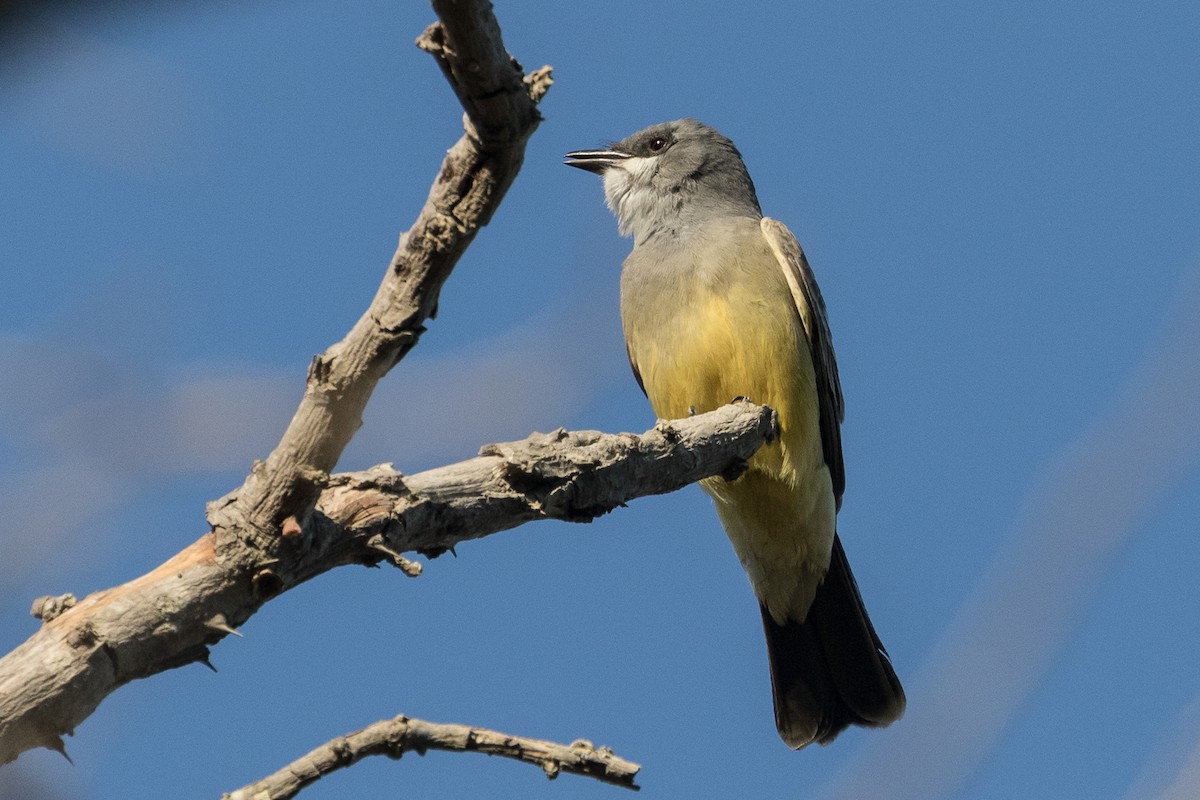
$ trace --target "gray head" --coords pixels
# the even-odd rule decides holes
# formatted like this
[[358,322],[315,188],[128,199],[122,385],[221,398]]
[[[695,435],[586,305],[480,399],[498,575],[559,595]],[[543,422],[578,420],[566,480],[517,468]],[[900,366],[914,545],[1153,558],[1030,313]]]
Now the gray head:
[[743,216],[757,218],[762,217],[753,184],[739,153],[730,139],[694,119],[683,119],[651,126],[613,144],[606,150],[577,151],[567,154],[566,164],[602,175],[607,203],[617,217],[621,235],[634,235],[635,243],[662,233],[676,233],[715,217]]

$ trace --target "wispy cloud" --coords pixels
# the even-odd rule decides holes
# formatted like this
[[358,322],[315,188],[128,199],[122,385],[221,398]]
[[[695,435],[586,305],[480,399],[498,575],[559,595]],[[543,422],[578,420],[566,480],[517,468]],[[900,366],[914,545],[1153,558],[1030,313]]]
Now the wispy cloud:
[[[264,457],[278,440],[304,390],[304,371],[244,365],[190,365],[165,372],[143,363],[121,363],[108,351],[90,351],[85,344],[62,344],[11,336],[0,338],[0,372],[13,378],[0,389],[0,441],[12,443],[12,455],[0,459],[0,506],[7,509],[0,522],[0,577],[20,574],[81,536],[89,522],[112,510],[142,484],[174,476],[247,470],[254,459]],[[413,354],[381,383],[368,408],[366,423],[343,460],[349,468],[390,460],[409,470],[475,454],[479,445],[565,424],[595,390],[625,366],[613,353],[599,352],[593,321],[586,317],[548,314],[489,339],[436,357]]]
[[1181,713],[1156,745],[1153,753],[1144,765],[1140,773],[1124,796],[1124,800],[1192,800],[1200,796],[1200,697],[1196,697]]
[[597,334],[616,322],[586,313],[538,319],[438,360],[417,359],[393,379],[381,384],[367,410],[364,427],[342,459],[348,468],[393,460],[403,469],[425,468],[441,461],[473,456],[481,444],[523,437],[533,430],[546,430],[572,423],[570,418],[592,394],[605,385],[619,385],[628,372],[621,340],[613,328],[612,342]]
[[1159,800],[1193,800],[1200,795],[1200,745],[1191,754],[1174,780],[1159,797]]
[[930,654],[911,690],[907,717],[893,729],[874,737],[868,751],[830,786],[824,797],[932,800],[951,796],[978,768],[997,745],[1007,723],[1024,704],[1055,659],[1111,568],[1114,552],[1133,535],[1200,457],[1200,277],[1197,273],[1188,282],[1157,341],[1106,412],[1061,453],[1035,492],[1014,534]]

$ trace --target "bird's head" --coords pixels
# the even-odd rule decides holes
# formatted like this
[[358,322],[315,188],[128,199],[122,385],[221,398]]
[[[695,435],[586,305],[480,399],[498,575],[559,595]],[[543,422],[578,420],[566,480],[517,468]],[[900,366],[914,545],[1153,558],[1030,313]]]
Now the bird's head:
[[566,155],[565,164],[599,174],[603,177],[606,201],[616,216],[621,235],[633,235],[637,242],[661,232],[679,230],[716,216],[761,216],[753,184],[738,151],[730,139],[694,119],[683,119],[651,126],[603,149],[574,151]]

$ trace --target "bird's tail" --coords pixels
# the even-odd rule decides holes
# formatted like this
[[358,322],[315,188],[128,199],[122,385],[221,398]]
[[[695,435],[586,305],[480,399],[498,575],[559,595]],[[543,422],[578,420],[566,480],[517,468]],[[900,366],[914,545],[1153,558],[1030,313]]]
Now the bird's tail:
[[884,727],[902,716],[906,702],[904,691],[882,644],[869,619],[840,542],[835,535],[828,573],[818,590],[804,623],[789,621],[783,626],[776,623],[763,605],[762,610],[772,682],[776,723],[782,740],[797,750],[815,741],[826,745],[849,725]]

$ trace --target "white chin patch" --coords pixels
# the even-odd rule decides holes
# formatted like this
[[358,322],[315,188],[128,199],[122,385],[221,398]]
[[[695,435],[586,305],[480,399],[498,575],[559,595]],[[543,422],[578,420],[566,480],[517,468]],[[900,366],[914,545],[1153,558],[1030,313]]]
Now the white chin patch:
[[631,235],[638,219],[651,219],[654,197],[651,181],[657,170],[657,157],[632,157],[622,161],[604,172],[604,187],[606,202],[616,217],[620,234],[624,236]]

